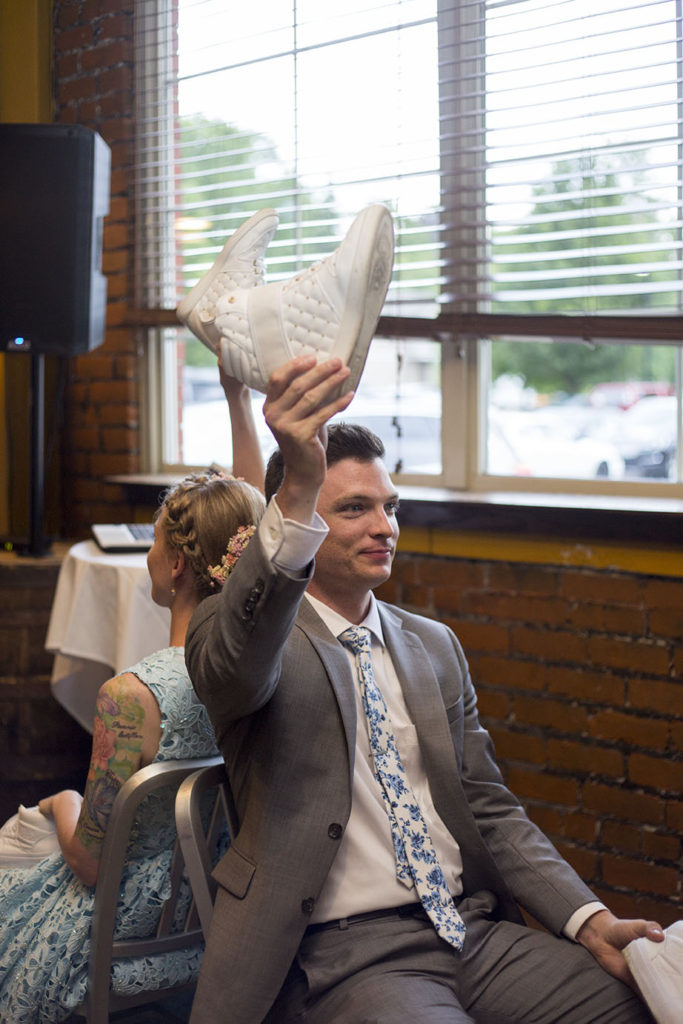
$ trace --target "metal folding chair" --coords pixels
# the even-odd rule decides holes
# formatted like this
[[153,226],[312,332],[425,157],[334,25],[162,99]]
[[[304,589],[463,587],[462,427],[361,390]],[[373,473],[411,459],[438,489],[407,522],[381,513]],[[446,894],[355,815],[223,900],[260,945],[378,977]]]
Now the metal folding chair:
[[108,1024],[110,1012],[151,1002],[194,987],[196,980],[171,988],[142,991],[133,995],[116,993],[111,986],[112,961],[121,958],[148,958],[175,950],[189,948],[203,943],[203,934],[192,903],[181,931],[172,932],[184,869],[183,853],[177,837],[175,843],[170,867],[171,895],[164,905],[155,935],[149,938],[117,940],[113,938],[119,892],[133,823],[140,803],[152,792],[170,786],[178,788],[184,780],[201,769],[222,768],[223,762],[220,757],[201,759],[157,762],[140,769],[123,786],[115,798],[102,849],[100,870],[96,887],[91,938],[87,999],[74,1011],[74,1016],[84,1018],[88,1024]]
[[[225,839],[226,829],[231,838],[238,832],[236,813],[223,762],[201,768],[186,778],[179,787],[176,799],[176,827],[193,895],[193,900],[203,932],[207,934],[213,910],[216,886],[211,874],[217,858],[219,845]],[[206,824],[207,811],[205,794],[215,788],[215,797],[209,799],[210,813]]]

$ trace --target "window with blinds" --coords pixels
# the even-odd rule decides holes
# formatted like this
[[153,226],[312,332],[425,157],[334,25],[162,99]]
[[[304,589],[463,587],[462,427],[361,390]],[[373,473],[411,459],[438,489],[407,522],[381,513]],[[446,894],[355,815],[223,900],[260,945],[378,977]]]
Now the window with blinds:
[[[619,417],[607,427],[606,415],[627,405],[611,400],[619,385],[631,384],[657,420],[664,398],[672,434],[662,481],[678,480],[681,263],[681,0],[390,0],[372,5],[363,0],[262,0],[252,6],[217,0],[137,0],[139,301],[151,310],[171,309],[211,264],[227,237],[254,209],[276,207],[281,223],[267,257],[268,278],[276,281],[331,253],[362,206],[384,201],[394,214],[397,237],[394,277],[359,394],[350,410],[361,420],[374,414],[393,469],[452,484],[499,477],[569,477],[646,479],[618,447]],[[166,328],[161,331],[163,463],[220,462],[228,437],[213,356],[188,334]],[[592,432],[609,445],[576,462],[552,453]],[[479,455],[453,459],[450,436]],[[558,423],[575,419],[580,437],[567,438]],[[547,459],[527,458],[542,442],[550,447]],[[571,402],[554,420],[547,409]],[[471,392],[472,371],[481,385]]]
[[681,304],[680,125],[681,78],[679,4],[674,0],[643,2],[567,0],[554,3],[528,2],[486,4],[485,145],[481,167],[486,181],[486,219],[489,226],[488,279],[480,294],[495,312],[610,314],[678,313]]
[[[239,5],[221,0],[178,0],[174,4],[138,3],[141,41],[151,35],[158,61],[143,61],[141,87],[150,94],[144,126],[150,159],[141,180],[140,202],[150,223],[172,228],[176,251],[175,300],[210,266],[227,236],[255,209],[276,207],[282,223],[268,254],[269,276],[276,280],[331,252],[361,207],[380,200],[390,206],[402,231],[391,298],[405,310],[436,316],[441,280],[438,72],[438,31],[435,0],[408,0],[368,10],[365,3],[295,3],[273,2]],[[155,266],[170,241],[162,236],[142,248],[149,265],[142,267],[142,279],[156,280]],[[158,123],[158,108],[174,112]],[[166,96],[159,96],[160,79],[165,82]]]

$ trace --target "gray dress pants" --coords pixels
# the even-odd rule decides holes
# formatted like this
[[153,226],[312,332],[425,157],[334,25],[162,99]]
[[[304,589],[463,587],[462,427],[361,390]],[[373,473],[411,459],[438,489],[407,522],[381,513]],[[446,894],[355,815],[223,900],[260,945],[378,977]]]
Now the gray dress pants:
[[467,927],[464,950],[456,952],[438,937],[430,922],[425,918],[390,916],[310,933],[304,939],[281,992],[265,1022],[271,1024],[459,1024],[654,1024],[650,1013],[632,990],[604,971],[583,947],[545,932],[490,918],[494,897],[483,892],[465,900],[458,907]]

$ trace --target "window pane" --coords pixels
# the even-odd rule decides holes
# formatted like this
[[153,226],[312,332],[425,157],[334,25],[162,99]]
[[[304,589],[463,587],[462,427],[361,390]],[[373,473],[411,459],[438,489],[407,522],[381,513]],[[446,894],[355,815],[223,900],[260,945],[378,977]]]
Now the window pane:
[[[357,0],[333,4],[299,3],[284,15],[282,4],[256,5],[236,24],[223,3],[179,0],[176,134],[168,151],[168,186],[161,199],[175,198],[176,303],[210,266],[226,239],[251,212],[269,205],[277,210],[281,223],[266,256],[267,280],[278,281],[330,254],[340,242],[355,215],[367,204],[384,201],[393,211],[397,237],[395,269],[384,312],[433,317],[438,314],[443,259],[438,212],[441,200],[436,0],[410,0],[371,7]],[[397,343],[375,339],[353,413],[372,408],[375,424],[385,440],[390,464],[412,472],[440,473],[439,374],[440,345],[411,341],[402,344],[401,388],[396,392]],[[175,405],[165,396],[164,458],[169,464],[227,464],[230,449],[223,398],[213,356],[185,331],[164,345],[164,375],[173,384]],[[416,411],[407,422],[407,396],[428,390],[430,398],[416,397]],[[259,417],[263,398],[254,398]],[[266,431],[263,447],[273,444]]]
[[[336,418],[364,425],[379,435],[385,445],[387,466],[391,472],[437,474],[441,472],[441,432],[440,344],[421,340],[399,342],[376,338],[372,343],[359,389],[348,410]],[[176,388],[179,399],[179,417],[168,424],[165,462],[172,463],[206,467],[214,462],[224,467],[231,466],[231,437],[227,406],[219,380],[215,361],[204,347],[186,331],[169,331],[165,344],[169,347],[167,366],[178,354]],[[275,442],[262,416],[263,395],[253,391],[252,409],[265,458],[274,448]]]
[[[226,239],[252,211],[275,206],[282,222],[267,254],[267,280],[278,281],[332,252],[363,205],[384,201],[394,213],[397,238],[394,272],[384,313],[432,320],[441,312],[523,314],[504,328],[522,338],[524,314],[642,315],[680,313],[683,282],[680,0],[392,0],[374,5],[358,0],[300,0],[289,6],[270,0],[243,9],[238,20],[224,0],[147,0],[135,7],[139,22],[140,107],[137,194],[139,302],[152,308],[176,303],[211,264]],[[676,480],[680,437],[678,404],[681,350],[662,347],[527,343],[497,338],[487,348],[483,376],[461,407],[457,443],[468,446],[467,431],[479,417],[490,428],[475,471],[622,480]],[[437,474],[442,466],[433,411],[440,407],[439,343],[375,339],[353,413],[378,416],[392,468]],[[172,464],[228,461],[227,418],[213,357],[185,332],[162,347],[164,457]],[[629,455],[625,441],[631,421],[641,443],[648,408],[668,446]],[[440,331],[449,375],[467,342]],[[442,482],[464,486],[470,451],[455,472],[450,448]],[[637,393],[638,418],[614,398],[627,385]],[[574,420],[603,421],[568,439]],[[428,379],[410,376],[422,364],[432,367]],[[424,427],[430,440],[411,444]]]
[[673,0],[631,4],[622,0],[568,0],[560,4],[523,0],[512,4],[486,3],[486,188],[490,246],[489,306],[492,312],[604,314],[630,310],[637,314],[679,311],[681,304],[681,197],[679,193],[680,101],[680,65],[677,50],[677,3]]
[[[216,360],[201,343],[188,332],[180,330],[167,332],[166,347],[166,366],[175,365],[175,387],[178,397],[177,420],[168,423],[165,433],[164,461],[172,465],[182,464],[199,467],[207,467],[214,463],[226,468],[232,466],[232,443],[227,403],[220,383]],[[265,396],[257,392],[252,392],[252,409],[263,452],[269,454],[274,446],[274,441],[263,420],[262,409]]]
[[491,384],[487,423],[486,472],[492,475],[588,479],[677,481],[678,403],[675,393],[675,352],[671,347],[635,346],[601,346],[591,349],[578,344],[497,342],[491,346]]
[[178,254],[176,300],[202,275],[227,237],[250,212],[270,205],[278,210],[282,225],[269,249],[269,280],[286,276],[332,251],[357,213],[365,206],[380,201],[391,207],[397,230],[396,271],[388,299],[392,311],[437,315],[442,257],[437,216],[441,197],[436,0],[413,0],[371,8],[357,0],[336,4],[298,4],[284,16],[282,4],[253,5],[253,15],[235,20],[223,3],[179,0],[177,111],[176,135],[168,155],[169,190],[175,195]]
[[440,345],[430,341],[416,340],[399,342],[376,338],[372,343],[358,391],[347,411],[337,418],[367,426],[382,439],[386,452],[385,461],[390,472],[434,475],[441,473],[441,422]]
[[367,34],[389,29],[403,28],[421,19],[434,19],[437,0],[401,0],[397,3],[380,3],[374,6],[366,0],[335,0],[332,4],[314,0],[297,0],[298,42],[302,49],[354,36]]

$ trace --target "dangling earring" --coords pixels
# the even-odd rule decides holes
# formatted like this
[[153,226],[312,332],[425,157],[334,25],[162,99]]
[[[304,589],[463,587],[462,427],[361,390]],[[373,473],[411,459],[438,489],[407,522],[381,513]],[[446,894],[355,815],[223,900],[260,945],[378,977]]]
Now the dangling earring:
[[171,587],[170,592],[172,599],[175,597],[176,593],[176,588],[172,586]]

